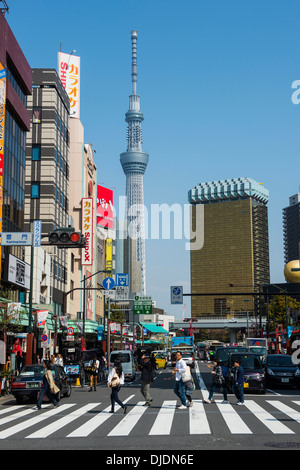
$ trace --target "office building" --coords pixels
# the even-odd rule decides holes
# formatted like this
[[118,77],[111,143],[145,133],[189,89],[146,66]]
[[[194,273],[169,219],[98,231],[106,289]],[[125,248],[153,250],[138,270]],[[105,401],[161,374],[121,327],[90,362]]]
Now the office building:
[[[241,311],[254,311],[256,300],[251,296],[232,296],[231,293],[259,292],[263,284],[269,282],[269,258],[268,217],[267,204],[269,196],[268,191],[260,184],[249,178],[236,178],[225,180],[208,182],[199,184],[189,191],[189,201],[191,205],[203,204],[204,208],[204,237],[203,247],[197,250],[191,249],[190,255],[191,269],[191,293],[219,293],[223,295],[201,296],[191,296],[192,317],[209,314],[218,315],[229,315]],[[199,221],[195,221],[197,211],[193,210],[192,225],[200,230]]]
[[[70,104],[68,96],[55,69],[32,69],[33,83],[33,92],[27,103],[31,119],[31,127],[27,137],[26,146],[26,173],[25,196],[25,231],[32,231],[33,220],[42,220],[42,233],[46,234],[61,227],[68,227],[69,223],[69,158],[70,136],[69,124]],[[53,313],[60,315],[62,311],[63,298],[68,282],[68,265],[67,250],[58,248],[54,246],[44,246],[45,250],[51,258],[51,270],[50,283],[40,293],[47,298],[46,303],[53,303]],[[35,302],[39,303],[39,299],[35,298]]]
[[289,261],[299,260],[300,255],[299,251],[300,235],[300,194],[298,193],[289,198],[289,206],[283,209],[283,223],[284,245],[284,261],[286,265]]
[[[1,187],[3,198],[0,197],[0,210],[1,232],[23,232],[25,228],[24,223],[25,176],[26,133],[30,130],[30,115],[27,109],[27,100],[32,92],[32,72],[23,52],[7,22],[3,13],[0,8],[0,101],[1,105],[0,158]],[[25,262],[25,251],[23,246],[3,247],[1,249],[1,283],[3,288],[10,290],[10,299],[17,301],[25,302],[27,292],[29,288],[28,279],[29,266]],[[9,275],[13,269],[13,276]]]

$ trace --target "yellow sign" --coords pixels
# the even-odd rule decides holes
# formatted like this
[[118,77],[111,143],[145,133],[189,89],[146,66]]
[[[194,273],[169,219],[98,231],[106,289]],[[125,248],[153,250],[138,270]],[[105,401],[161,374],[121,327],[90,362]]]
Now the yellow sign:
[[112,271],[113,250],[113,240],[111,239],[107,239],[106,242],[106,270],[110,270]]

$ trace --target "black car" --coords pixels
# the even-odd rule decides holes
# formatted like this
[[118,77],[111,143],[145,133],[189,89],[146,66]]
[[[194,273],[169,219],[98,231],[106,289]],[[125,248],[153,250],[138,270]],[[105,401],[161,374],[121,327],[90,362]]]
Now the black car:
[[294,386],[300,389],[300,370],[298,365],[294,364],[291,356],[287,355],[274,354],[272,355],[266,355],[266,361],[265,366],[267,386]]
[[254,391],[265,394],[266,388],[265,371],[261,360],[259,354],[244,352],[237,353],[231,353],[229,356],[229,361],[228,366],[229,370],[228,379],[228,384],[230,391],[232,388],[234,377],[234,363],[236,359],[241,359],[241,365],[244,370],[244,391]]
[[[25,365],[21,371],[20,375],[13,378],[11,386],[11,393],[16,399],[18,403],[22,403],[24,398],[36,401],[43,384],[43,376],[45,372],[45,369],[42,364],[33,364],[31,365]],[[59,400],[61,395],[68,397],[71,395],[71,383],[62,366],[52,365],[52,372],[55,383],[60,390],[58,398]]]

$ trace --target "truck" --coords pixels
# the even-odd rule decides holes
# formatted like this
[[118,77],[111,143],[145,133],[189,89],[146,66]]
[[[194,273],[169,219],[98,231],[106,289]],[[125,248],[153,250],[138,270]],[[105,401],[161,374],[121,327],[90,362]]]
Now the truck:
[[245,343],[245,345],[249,352],[253,352],[259,354],[262,358],[267,355],[267,350],[268,346],[266,338],[246,338]]
[[192,336],[185,336],[181,337],[172,337],[172,344],[171,346],[172,352],[181,351],[190,351],[194,352],[194,337]]
[[172,337],[171,352],[171,366],[174,367],[176,362],[176,352],[178,351],[182,352],[183,356],[183,358],[188,365],[194,366],[194,337],[190,336],[185,336],[183,337]]

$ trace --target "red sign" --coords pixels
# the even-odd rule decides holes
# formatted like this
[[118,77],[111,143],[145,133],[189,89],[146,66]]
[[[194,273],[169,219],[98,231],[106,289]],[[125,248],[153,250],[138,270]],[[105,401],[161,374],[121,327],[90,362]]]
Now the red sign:
[[101,226],[109,228],[113,228],[113,191],[107,188],[98,185],[97,188],[97,225],[101,225]]

